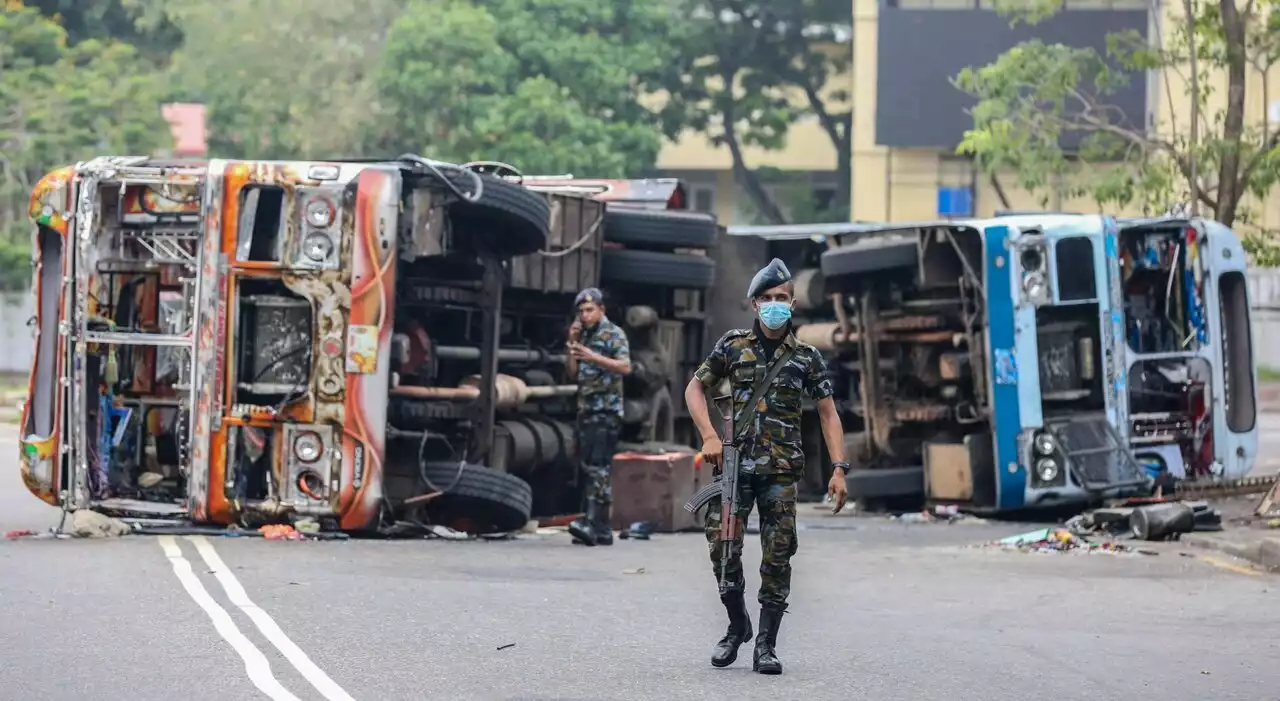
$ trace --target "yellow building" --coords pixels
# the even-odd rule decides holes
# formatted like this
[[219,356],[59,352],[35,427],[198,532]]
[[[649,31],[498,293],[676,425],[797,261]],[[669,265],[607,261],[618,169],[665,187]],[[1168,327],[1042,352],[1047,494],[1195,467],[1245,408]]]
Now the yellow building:
[[[1107,33],[1132,28],[1158,40],[1168,36],[1181,20],[1180,2],[1165,3],[1165,12],[1149,14],[1150,0],[1064,0],[1064,12],[1037,26],[1013,26],[991,8],[991,0],[852,0],[852,40],[843,48],[852,52],[852,70],[830,88],[847,90],[853,97],[851,218],[861,221],[913,221],[949,216],[989,216],[1005,208],[1092,212],[1099,209],[1093,201],[1052,195],[1043,205],[1039,196],[1018,189],[1009,175],[994,180],[977,172],[969,161],[956,156],[953,148],[971,122],[965,111],[967,100],[948,80],[964,67],[987,64],[1012,45],[1032,37],[1104,50]],[[703,135],[693,133],[663,149],[657,166],[663,174],[682,177],[689,183],[695,208],[715,212],[725,223],[748,224],[754,210],[733,176],[728,149],[712,147]],[[819,198],[835,187],[835,152],[831,141],[815,121],[794,125],[784,150],[748,149],[747,166],[778,168],[810,183]],[[1134,126],[1187,122],[1189,106],[1182,76],[1149,74],[1115,97]],[[1280,97],[1280,70],[1275,70],[1264,94],[1261,74],[1250,71],[1247,112],[1255,125],[1270,112],[1280,122],[1280,103],[1263,105],[1263,94]],[[1280,226],[1280,193],[1266,207],[1251,203],[1266,226]],[[1220,110],[1225,89],[1212,89],[1209,115]],[[1225,86],[1225,76],[1211,76],[1212,87]]]

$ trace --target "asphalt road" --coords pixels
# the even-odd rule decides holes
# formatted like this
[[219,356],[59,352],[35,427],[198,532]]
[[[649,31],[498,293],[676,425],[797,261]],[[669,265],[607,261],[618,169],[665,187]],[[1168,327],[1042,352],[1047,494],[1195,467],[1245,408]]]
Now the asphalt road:
[[[385,542],[305,543],[236,539],[0,540],[0,700],[126,699],[141,701],[254,699],[484,700],[493,699],[627,700],[708,698],[909,701],[925,699],[1273,699],[1279,682],[1275,578],[1163,548],[1158,555],[1033,555],[964,546],[1018,532],[1019,525],[998,523],[906,524],[875,518],[825,517],[804,506],[791,613],[784,619],[779,649],[786,673],[773,679],[750,673],[749,648],[733,668],[714,671],[706,660],[724,625],[700,537],[676,535],[588,550],[568,544],[566,536],[537,536],[502,542]],[[58,514],[30,498],[17,479],[13,431],[0,431],[0,529],[54,526]],[[759,547],[751,540],[746,557],[758,562]]]

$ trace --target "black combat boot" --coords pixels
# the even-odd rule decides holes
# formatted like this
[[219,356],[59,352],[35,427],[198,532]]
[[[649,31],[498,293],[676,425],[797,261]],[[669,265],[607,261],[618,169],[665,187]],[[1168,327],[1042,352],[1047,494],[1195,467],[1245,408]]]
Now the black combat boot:
[[575,543],[591,546],[597,545],[597,537],[595,531],[595,522],[597,510],[596,504],[592,501],[587,504],[585,515],[569,524],[568,531],[573,538]]
[[753,670],[763,674],[776,675],[782,673],[782,665],[775,653],[778,629],[784,611],[779,608],[766,606],[761,609],[759,634],[756,638],[754,653]]
[[729,624],[726,634],[717,644],[710,659],[713,666],[720,668],[729,666],[737,659],[739,647],[752,639],[753,635],[752,625],[745,604],[743,592],[731,592],[724,594],[721,598],[729,617]]
[[608,546],[613,544],[614,539],[611,524],[611,504],[607,503],[601,503],[596,505],[595,519],[592,523],[592,528],[595,535],[595,541],[597,545],[601,545]]

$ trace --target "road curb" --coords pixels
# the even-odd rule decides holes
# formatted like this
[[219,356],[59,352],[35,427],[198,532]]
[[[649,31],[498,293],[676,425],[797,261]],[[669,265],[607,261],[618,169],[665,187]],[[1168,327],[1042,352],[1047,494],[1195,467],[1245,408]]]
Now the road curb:
[[1184,544],[1200,549],[1223,553],[1247,561],[1271,572],[1280,572],[1280,538],[1270,537],[1263,537],[1252,542],[1217,535],[1199,534],[1190,534],[1181,539]]

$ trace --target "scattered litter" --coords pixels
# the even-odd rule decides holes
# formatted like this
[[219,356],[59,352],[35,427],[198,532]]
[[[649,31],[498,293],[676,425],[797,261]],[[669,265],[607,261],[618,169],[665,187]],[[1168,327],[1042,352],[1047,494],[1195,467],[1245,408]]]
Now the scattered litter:
[[266,540],[303,540],[306,536],[287,524],[275,524],[271,525],[262,526],[258,531]]
[[1004,538],[989,544],[1005,549],[1048,554],[1066,552],[1093,553],[1106,553],[1110,554],[1139,552],[1141,554],[1156,554],[1151,551],[1137,551],[1133,548],[1113,541],[1092,542],[1064,527],[1041,529]]
[[294,524],[294,528],[301,533],[310,534],[320,533],[321,527],[320,525],[316,520],[309,518],[305,518],[298,521]]
[[623,570],[623,574],[644,574],[646,571],[644,567],[637,567],[639,568],[634,568]]
[[498,652],[499,651],[511,648],[516,646],[516,643],[512,643],[503,645],[497,647]]
[[472,537],[470,534],[441,525],[434,524],[427,526],[428,532],[432,535],[439,538],[451,540],[466,540]]
[[953,523],[970,520],[981,521],[959,511],[957,505],[936,505],[931,509],[918,512],[910,512],[888,516],[889,520],[894,520],[904,523],[927,523],[940,522]]
[[38,535],[35,531],[27,529],[22,529],[20,530],[13,530],[5,532],[5,539],[13,539]]

